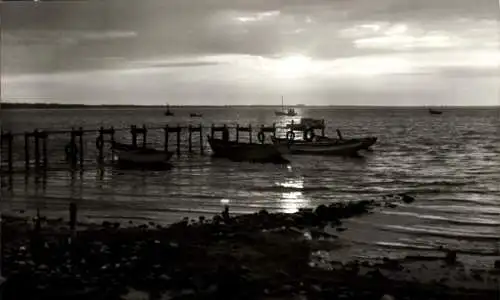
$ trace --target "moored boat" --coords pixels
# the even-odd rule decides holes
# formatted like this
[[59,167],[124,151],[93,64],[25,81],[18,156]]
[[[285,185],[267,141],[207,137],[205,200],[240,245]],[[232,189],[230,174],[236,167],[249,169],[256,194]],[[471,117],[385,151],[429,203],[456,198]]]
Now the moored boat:
[[433,109],[429,108],[429,113],[433,115],[438,115],[442,114],[442,111],[440,111]]
[[139,148],[141,149],[120,151],[118,154],[118,166],[121,168],[145,169],[154,170],[160,170],[167,169],[171,167],[169,161],[173,154],[172,152],[167,152],[154,149],[144,148]]
[[288,153],[293,154],[327,155],[350,156],[356,156],[360,150],[362,150],[364,146],[363,142],[358,140],[342,140],[338,139],[334,141],[333,140],[323,141],[314,140],[312,141],[299,141],[284,139],[279,139],[271,136],[271,138],[274,144],[284,146],[288,149]]
[[280,163],[288,163],[289,161],[284,158],[282,154],[286,147],[283,147],[279,145],[269,144],[263,144],[245,143],[214,138],[210,136],[207,136],[211,148],[215,157],[223,157],[235,161],[267,162]]
[[[376,143],[378,139],[377,137],[369,136],[370,137],[357,138],[347,139],[343,139],[343,141],[354,141],[361,142],[362,144],[362,148],[363,150],[367,150]],[[334,143],[340,140],[341,139],[335,138],[319,136],[316,136],[317,141],[324,142],[330,142]]]
[[200,113],[190,113],[190,117],[202,117],[202,114]]
[[111,141],[111,148],[114,150],[120,151],[135,150],[142,148],[144,147],[135,146],[130,144],[128,144],[120,143],[115,141]]
[[154,169],[156,170],[170,168],[170,164],[169,161],[173,154],[172,152],[168,152],[146,147],[140,147],[132,145],[115,142],[112,143],[112,148],[117,151],[117,155],[118,159],[117,162],[119,167],[124,168],[129,168]]

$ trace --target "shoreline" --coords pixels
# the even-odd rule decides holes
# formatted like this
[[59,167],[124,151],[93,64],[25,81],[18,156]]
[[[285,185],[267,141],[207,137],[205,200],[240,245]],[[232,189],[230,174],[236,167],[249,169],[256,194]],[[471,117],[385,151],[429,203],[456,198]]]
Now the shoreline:
[[[124,227],[120,223],[80,224],[78,230],[72,233],[64,220],[40,219],[38,231],[27,217],[6,216],[2,217],[3,259],[3,275],[7,280],[3,285],[4,299],[119,299],[131,289],[148,293],[155,299],[168,292],[171,299],[378,299],[385,294],[393,295],[397,299],[469,299],[474,296],[480,299],[498,299],[497,286],[500,272],[494,272],[493,268],[468,275],[452,250],[441,257],[408,257],[402,261],[381,258],[377,263],[354,261],[347,263],[321,260],[321,252],[335,253],[335,249],[343,246],[337,242],[337,236],[342,234],[342,220],[370,213],[376,208],[389,209],[384,203],[372,201],[360,201],[347,204],[322,205],[313,210],[305,209],[293,214],[261,212],[231,217],[229,210],[210,219],[200,218],[196,221],[185,220],[168,226],[157,225],[153,223]],[[423,280],[433,269],[448,271],[447,280]],[[426,274],[419,274],[410,264],[421,264],[432,269]],[[325,227],[338,229],[336,235],[325,231]],[[460,275],[462,279],[455,282],[450,279]]]

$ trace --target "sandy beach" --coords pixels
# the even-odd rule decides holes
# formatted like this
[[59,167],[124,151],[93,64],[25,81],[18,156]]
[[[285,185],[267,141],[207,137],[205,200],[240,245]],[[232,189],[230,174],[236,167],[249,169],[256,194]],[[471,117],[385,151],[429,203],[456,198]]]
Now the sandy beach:
[[[2,285],[4,299],[317,299],[380,299],[385,295],[394,299],[498,299],[497,289],[500,272],[495,272],[494,266],[480,270],[465,268],[456,252],[443,249],[443,256],[411,256],[398,260],[381,257],[379,261],[335,261],[335,253],[344,249],[338,238],[350,229],[344,227],[342,220],[361,217],[380,209],[391,209],[386,203],[373,201],[362,201],[345,204],[322,205],[313,210],[304,209],[294,214],[260,212],[232,217],[229,209],[211,219],[184,220],[167,227],[152,223],[135,225],[105,222],[101,224],[78,224],[76,232],[71,233],[65,220],[50,220],[43,218],[4,216],[2,220],[3,248],[3,275],[7,281]],[[413,201],[402,197],[400,201]]]

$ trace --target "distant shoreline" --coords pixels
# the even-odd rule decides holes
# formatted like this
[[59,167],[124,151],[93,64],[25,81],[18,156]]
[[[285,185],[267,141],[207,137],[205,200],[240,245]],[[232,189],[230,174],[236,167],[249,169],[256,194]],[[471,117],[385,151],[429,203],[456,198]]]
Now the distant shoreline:
[[[106,104],[100,105],[72,104],[48,103],[0,103],[0,109],[4,110],[15,109],[73,109],[77,108],[82,109],[109,109],[113,108],[122,109],[129,109],[142,108],[146,109],[151,108],[163,108],[166,106],[158,105],[110,105]],[[360,106],[352,105],[307,105],[302,104],[298,105],[287,105],[288,107],[307,108],[329,107],[342,109],[343,108],[364,109],[362,108],[373,109],[383,109],[385,108],[400,109],[420,108],[425,109],[431,106],[376,106],[358,105]],[[226,108],[249,107],[254,107],[279,108],[281,105],[170,105],[171,108],[186,108],[190,107],[195,108]],[[500,105],[492,106],[449,106],[435,106],[441,109],[445,109],[449,108],[454,109],[458,108],[473,109],[483,109],[500,108]]]

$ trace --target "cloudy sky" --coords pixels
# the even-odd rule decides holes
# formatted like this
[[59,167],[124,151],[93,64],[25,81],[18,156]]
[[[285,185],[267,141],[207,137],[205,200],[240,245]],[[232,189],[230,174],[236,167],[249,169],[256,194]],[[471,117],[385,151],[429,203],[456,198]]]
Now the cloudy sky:
[[46,102],[104,104],[213,104],[280,104],[282,94],[287,104],[299,103],[325,105],[499,105],[500,59],[498,18],[500,14],[498,0],[185,0],[90,0],[75,2],[3,2],[1,7],[2,38],[1,42],[2,100],[12,102]]

